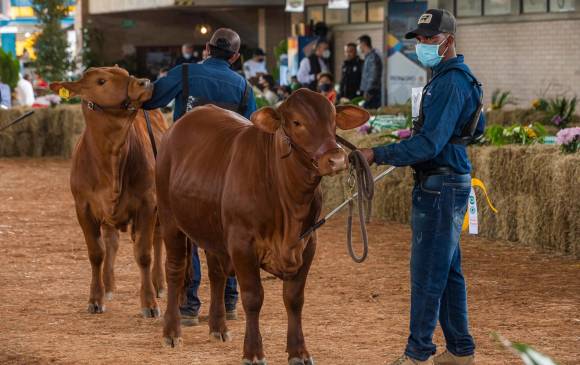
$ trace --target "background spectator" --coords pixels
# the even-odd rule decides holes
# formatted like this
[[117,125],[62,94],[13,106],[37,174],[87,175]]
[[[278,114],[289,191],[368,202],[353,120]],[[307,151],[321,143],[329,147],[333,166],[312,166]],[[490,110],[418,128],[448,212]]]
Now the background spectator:
[[265,55],[264,51],[260,48],[258,48],[253,52],[253,56],[249,61],[244,62],[243,67],[244,72],[246,79],[250,80],[249,79],[260,76],[260,74],[269,74],[266,68]]
[[6,109],[11,108],[12,104],[11,101],[11,91],[9,86],[1,81],[0,82],[0,106],[2,109]]
[[348,43],[345,47],[345,59],[342,66],[342,77],[339,90],[340,98],[346,98],[350,100],[360,95],[360,88],[363,64],[363,61],[358,57],[357,50],[357,45],[354,43]]
[[270,74],[266,74],[259,77],[259,87],[261,91],[262,96],[267,100],[270,105],[275,105],[278,101],[278,96],[275,91],[275,83],[273,78]]
[[175,66],[176,66],[180,65],[184,63],[196,63],[200,61],[199,57],[195,57],[194,54],[194,48],[192,44],[184,44],[182,47],[182,52],[181,56],[176,59]]
[[297,76],[293,75],[295,76],[291,76],[290,83],[290,87],[292,91],[294,91],[298,90],[301,86],[297,78]]
[[364,35],[358,38],[358,50],[364,57],[364,62],[361,81],[360,91],[364,97],[365,101],[363,106],[368,109],[375,109],[380,107],[381,103],[381,89],[382,67],[382,60],[379,52],[372,48],[371,38],[367,35]]
[[15,91],[15,97],[17,105],[22,106],[32,106],[35,101],[35,97],[33,88],[32,83],[28,80],[29,76],[25,74],[24,78],[20,73],[20,78],[17,84]]
[[297,75],[297,79],[303,86],[315,91],[317,90],[317,76],[321,73],[327,73],[329,70],[326,60],[330,57],[329,45],[327,41],[322,39],[317,42],[314,52],[308,57],[301,60]]
[[334,104],[336,103],[337,94],[334,88],[334,79],[331,73],[323,73],[318,75],[318,89],[322,95],[323,95],[330,101]]

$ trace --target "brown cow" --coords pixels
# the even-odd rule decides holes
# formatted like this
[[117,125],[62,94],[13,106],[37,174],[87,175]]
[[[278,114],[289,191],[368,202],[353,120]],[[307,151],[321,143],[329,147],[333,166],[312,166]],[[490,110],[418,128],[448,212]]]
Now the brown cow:
[[284,280],[284,300],[288,317],[287,350],[290,364],[312,364],[313,360],[306,348],[302,330],[301,319],[306,278],[315,252],[316,234],[309,235],[303,240],[298,239],[318,218],[321,208],[321,193],[318,187],[322,176],[335,174],[347,168],[347,155],[337,144],[335,138],[336,125],[342,129],[352,129],[367,121],[370,115],[362,109],[352,106],[334,106],[320,94],[301,88],[276,109],[263,107],[252,115],[252,123],[236,114],[213,106],[196,107],[181,119],[164,137],[157,165],[156,178],[160,220],[167,253],[166,270],[168,285],[168,300],[164,329],[165,342],[172,347],[181,343],[180,315],[178,307],[186,269],[186,236],[206,251],[211,288],[211,299],[209,323],[211,338],[226,341],[230,337],[225,323],[224,290],[227,276],[235,273],[240,283],[243,306],[246,316],[246,330],[242,364],[266,364],[259,327],[259,315],[263,301],[260,268]]
[[[162,242],[157,221],[154,173],[155,162],[143,112],[137,108],[152,95],[152,86],[149,80],[133,78],[126,70],[116,67],[104,67],[87,69],[80,81],[55,83],[51,84],[51,89],[57,92],[64,88],[74,95],[82,97],[82,108],[86,126],[73,154],[70,182],[78,219],[84,234],[92,270],[88,311],[92,313],[102,313],[105,309],[103,301],[105,295],[110,300],[115,287],[114,264],[118,246],[119,230],[125,232],[131,223],[131,236],[134,242],[134,254],[141,273],[141,288],[140,292],[142,313],[146,317],[157,317],[161,314],[155,297],[164,290],[164,277],[161,265]],[[167,127],[162,114],[158,110],[150,112],[153,132],[158,143]],[[152,275],[152,246],[155,251]]]

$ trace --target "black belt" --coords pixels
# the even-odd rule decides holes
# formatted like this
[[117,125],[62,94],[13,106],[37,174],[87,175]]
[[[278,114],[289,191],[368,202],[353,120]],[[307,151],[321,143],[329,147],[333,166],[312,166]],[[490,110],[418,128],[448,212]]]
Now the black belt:
[[451,167],[445,166],[440,166],[431,169],[423,170],[414,170],[414,178],[416,182],[421,182],[425,181],[428,177],[438,175],[450,175],[457,174]]

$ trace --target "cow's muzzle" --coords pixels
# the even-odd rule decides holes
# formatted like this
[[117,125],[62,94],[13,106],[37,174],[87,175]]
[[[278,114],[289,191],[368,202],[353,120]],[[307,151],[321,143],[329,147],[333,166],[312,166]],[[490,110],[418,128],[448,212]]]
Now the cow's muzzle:
[[324,152],[317,160],[317,166],[320,176],[334,175],[339,173],[348,168],[348,156],[344,150],[334,142],[334,148],[329,149]]

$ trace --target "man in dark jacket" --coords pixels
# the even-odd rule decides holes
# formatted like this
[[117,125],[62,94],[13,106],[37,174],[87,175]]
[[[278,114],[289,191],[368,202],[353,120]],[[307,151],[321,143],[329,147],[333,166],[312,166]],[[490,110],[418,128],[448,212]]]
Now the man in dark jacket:
[[343,98],[352,99],[360,95],[360,87],[363,65],[363,61],[358,57],[356,43],[348,43],[345,47],[345,59],[342,68],[342,76],[339,93],[340,93],[339,98]]
[[[466,284],[461,265],[460,233],[471,189],[471,167],[466,146],[475,137],[483,133],[485,121],[482,109],[482,88],[461,55],[456,55],[455,44],[456,20],[447,10],[431,9],[419,18],[417,29],[406,34],[407,39],[415,38],[417,42],[417,56],[423,65],[432,69],[433,75],[423,90],[418,119],[414,122],[412,138],[398,143],[361,150],[369,162],[399,166],[412,166],[415,171],[415,184],[412,194],[412,214],[410,334],[404,355],[392,364],[397,365],[474,365],[475,343],[469,331]],[[437,349],[432,340],[438,320],[444,333],[448,350],[433,358]]]
[[[156,81],[152,98],[143,105],[143,109],[154,109],[165,106],[175,99],[174,121],[178,119],[193,107],[206,104],[213,104],[236,112],[248,118],[256,109],[256,102],[253,92],[244,77],[231,70],[231,65],[240,57],[239,50],[241,42],[239,35],[231,29],[221,28],[214,33],[206,47],[209,57],[201,64],[189,63],[176,67],[169,71],[168,75]],[[182,325],[197,325],[199,321],[198,316],[201,303],[198,297],[198,290],[201,279],[201,266],[196,246],[192,256],[194,276],[191,284],[187,291],[187,302],[181,309]],[[230,277],[227,281],[225,292],[226,319],[236,319],[236,306],[238,298],[237,283],[235,277]]]
[[383,67],[381,57],[378,51],[373,48],[372,45],[371,39],[368,35],[364,35],[358,38],[358,50],[364,57],[364,62],[360,90],[365,99],[364,107],[368,109],[378,109],[381,105],[381,83]]

